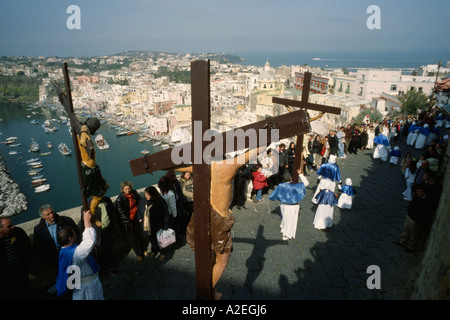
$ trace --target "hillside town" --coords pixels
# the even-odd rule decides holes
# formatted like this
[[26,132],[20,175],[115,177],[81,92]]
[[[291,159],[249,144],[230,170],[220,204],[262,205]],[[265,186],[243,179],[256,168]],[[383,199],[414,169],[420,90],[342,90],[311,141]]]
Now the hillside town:
[[343,69],[327,69],[306,65],[299,65],[272,67],[268,60],[263,67],[245,65],[242,58],[225,54],[182,54],[142,51],[133,51],[115,55],[84,58],[34,57],[3,57],[0,61],[0,75],[15,75],[20,74],[30,77],[43,77],[39,89],[39,104],[59,104],[53,82],[62,83],[62,63],[67,62],[72,83],[72,95],[75,112],[85,114],[94,115],[127,130],[141,133],[149,138],[166,141],[174,144],[188,142],[191,136],[191,124],[190,61],[197,59],[210,59],[211,77],[211,88],[212,128],[220,132],[288,112],[284,106],[273,104],[272,97],[301,100],[304,72],[312,72],[310,102],[341,108],[341,115],[325,115],[312,129],[318,133],[325,133],[331,127],[349,124],[364,109],[376,110],[386,117],[399,112],[402,104],[399,98],[411,89],[428,95],[432,94],[437,72],[442,76],[450,72],[448,61],[444,67],[436,65],[418,66],[416,70],[389,69],[382,68],[349,70]]

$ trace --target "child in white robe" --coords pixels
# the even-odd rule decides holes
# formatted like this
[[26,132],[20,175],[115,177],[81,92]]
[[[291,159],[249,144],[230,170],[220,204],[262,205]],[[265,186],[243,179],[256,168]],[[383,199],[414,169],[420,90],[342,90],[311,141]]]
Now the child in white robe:
[[352,185],[352,180],[348,177],[345,181],[345,185],[341,186],[339,184],[338,188],[341,192],[341,194],[339,197],[337,206],[342,209],[351,209],[354,195],[356,194],[356,190],[355,189]]

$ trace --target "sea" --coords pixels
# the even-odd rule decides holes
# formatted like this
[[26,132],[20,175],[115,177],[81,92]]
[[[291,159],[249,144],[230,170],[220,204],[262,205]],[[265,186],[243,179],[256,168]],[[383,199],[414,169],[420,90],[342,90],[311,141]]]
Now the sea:
[[[11,147],[5,144],[0,144],[0,154],[8,169],[10,177],[20,186],[20,190],[26,197],[28,204],[28,209],[12,217],[13,223],[18,224],[38,218],[40,205],[48,203],[52,204],[56,212],[83,205],[79,186],[75,151],[69,156],[62,155],[58,150],[58,144],[64,142],[73,151],[73,143],[68,124],[51,120],[61,120],[61,116],[66,116],[62,108],[51,109],[47,107],[11,106],[0,105],[0,116],[0,141],[5,141],[7,137],[17,137],[16,143],[21,145],[17,147]],[[153,141],[138,142],[138,134],[117,136],[116,131],[112,124],[103,123],[93,138],[100,132],[110,145],[109,149],[101,150],[96,147],[96,162],[109,186],[106,196],[112,197],[120,194],[120,183],[125,180],[131,181],[135,189],[140,189],[158,183],[160,177],[165,175],[166,171],[159,171],[152,174],[133,176],[130,168],[129,161],[143,156],[141,150],[147,150],[153,153],[162,150],[161,145],[153,147]],[[31,183],[33,176],[28,174],[29,167],[25,161],[35,158],[39,158],[43,165],[43,171],[39,173],[47,179],[46,183],[50,184],[50,190],[40,193],[35,193]],[[41,125],[48,119],[52,125],[58,129],[52,133],[46,133]],[[40,145],[39,153],[29,152],[30,143],[34,140]],[[10,156],[9,152],[14,150],[21,153]],[[47,147],[47,142],[51,142],[53,146],[52,150]],[[40,153],[52,152],[48,155],[41,156]],[[31,123],[32,119],[40,122],[36,124]],[[76,116],[82,121],[86,118]]]
[[345,68],[349,71],[354,71],[359,68],[398,68],[405,69],[406,73],[421,66],[442,62],[444,67],[450,60],[450,52],[438,50],[418,50],[414,51],[372,51],[360,52],[356,51],[340,52],[305,51],[287,52],[232,52],[245,60],[240,63],[244,65],[264,66],[267,60],[271,67],[278,67],[282,65],[290,66],[293,65],[302,65],[306,64],[315,67],[320,67],[326,69]]

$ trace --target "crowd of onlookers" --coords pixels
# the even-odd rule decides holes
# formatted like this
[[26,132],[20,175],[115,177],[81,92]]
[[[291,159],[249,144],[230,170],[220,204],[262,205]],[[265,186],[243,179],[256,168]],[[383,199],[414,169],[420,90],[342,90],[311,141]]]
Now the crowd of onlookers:
[[[399,165],[405,185],[403,198],[410,203],[400,239],[394,242],[409,252],[416,250],[420,244],[420,239],[426,239],[437,210],[442,189],[443,160],[448,144],[448,130],[450,123],[436,108],[421,112],[417,117],[386,118],[381,121],[367,122],[339,127],[325,135],[313,134],[305,135],[302,152],[303,173],[314,172],[333,155],[340,158],[376,147],[376,136],[383,135],[388,139],[388,149],[395,145],[402,147],[401,161],[390,164]],[[187,227],[193,212],[193,182],[190,173],[177,177],[173,172],[169,172],[158,181],[158,188],[150,186],[145,189],[143,199],[128,180],[121,183],[121,192],[114,203],[107,197],[102,198],[96,217],[103,225],[97,227],[97,245],[89,249],[96,257],[103,272],[115,272],[112,248],[118,232],[123,232],[139,261],[143,261],[144,257],[153,258],[163,261],[169,249],[161,249],[156,238],[157,230],[173,228],[179,238],[185,238]],[[0,270],[3,278],[0,293],[1,298],[27,297],[25,290],[29,289],[28,273],[33,250],[48,273],[54,277],[58,274],[58,252],[69,245],[77,243],[89,236],[82,233],[70,218],[59,216],[50,205],[43,205],[39,211],[41,219],[34,229],[33,247],[24,230],[14,227],[10,218],[0,218]],[[263,193],[275,188],[280,183],[290,181],[298,171],[294,168],[296,153],[295,142],[290,142],[287,146],[282,143],[259,154],[256,162],[243,165],[237,172],[234,179],[233,198],[230,207],[245,208],[246,201],[256,194],[256,201],[261,201]],[[412,135],[425,135],[423,147],[416,149],[417,144],[405,143]],[[59,233],[64,226],[68,227],[67,241],[61,243]],[[420,153],[417,157],[412,153]]]

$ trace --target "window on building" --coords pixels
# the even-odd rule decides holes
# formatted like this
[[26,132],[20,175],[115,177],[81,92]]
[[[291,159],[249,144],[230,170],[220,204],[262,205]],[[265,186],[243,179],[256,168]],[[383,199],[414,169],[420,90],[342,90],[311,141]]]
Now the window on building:
[[396,91],[397,89],[397,85],[393,84],[392,86],[391,84],[390,91]]

